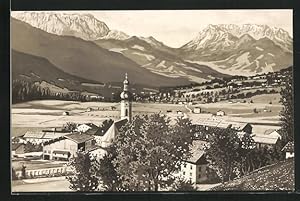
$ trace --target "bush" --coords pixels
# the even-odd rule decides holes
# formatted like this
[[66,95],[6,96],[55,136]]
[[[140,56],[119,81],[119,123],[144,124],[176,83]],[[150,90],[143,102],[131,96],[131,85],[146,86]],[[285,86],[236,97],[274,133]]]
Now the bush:
[[176,178],[172,186],[171,185],[172,190],[177,191],[196,191],[197,189],[192,182],[185,179],[181,177],[177,178]]

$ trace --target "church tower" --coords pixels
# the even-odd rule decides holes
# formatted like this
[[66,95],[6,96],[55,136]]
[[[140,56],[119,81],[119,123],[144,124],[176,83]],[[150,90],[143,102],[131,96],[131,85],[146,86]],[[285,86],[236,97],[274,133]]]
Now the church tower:
[[121,99],[121,119],[128,119],[129,123],[131,121],[132,115],[132,95],[130,91],[129,90],[129,83],[127,75],[127,72],[125,75],[125,79],[123,83],[124,85],[123,91],[120,95]]

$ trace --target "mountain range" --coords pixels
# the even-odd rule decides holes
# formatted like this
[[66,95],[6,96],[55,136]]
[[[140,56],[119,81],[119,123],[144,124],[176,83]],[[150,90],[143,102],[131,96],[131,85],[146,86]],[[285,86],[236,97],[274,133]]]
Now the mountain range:
[[190,61],[209,66],[220,72],[233,75],[253,75],[258,73],[273,72],[289,66],[293,64],[292,39],[287,32],[280,28],[276,28],[265,25],[258,25],[246,24],[241,26],[229,24],[226,25],[223,24],[219,25],[209,25],[198,34],[199,35],[179,49],[180,55]]
[[[279,28],[270,27],[266,25],[229,25],[225,24],[208,26],[199,32],[198,36],[179,48],[172,48],[157,40],[153,37],[144,37],[130,36],[120,30],[110,30],[106,24],[89,14],[69,14],[49,12],[12,12],[11,28],[12,42],[12,49],[22,53],[43,58],[63,72],[67,74],[100,83],[119,82],[123,79],[123,75],[126,71],[135,84],[155,86],[171,86],[188,84],[192,82],[198,83],[212,79],[233,75],[251,75],[259,73],[276,71],[291,66],[293,61],[292,44],[292,39],[287,32]],[[11,68],[14,70],[14,63]]]

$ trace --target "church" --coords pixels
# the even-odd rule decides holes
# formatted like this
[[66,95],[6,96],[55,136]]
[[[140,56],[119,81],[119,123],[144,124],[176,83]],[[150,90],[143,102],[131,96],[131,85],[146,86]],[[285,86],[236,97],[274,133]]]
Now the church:
[[124,126],[127,122],[131,122],[132,118],[132,95],[130,91],[129,82],[128,77],[126,72],[125,76],[125,80],[123,82],[123,90],[120,95],[121,100],[120,107],[120,120],[115,121],[107,131],[101,138],[101,142],[100,143],[101,147],[107,147],[112,144],[115,138],[118,134],[122,126]]

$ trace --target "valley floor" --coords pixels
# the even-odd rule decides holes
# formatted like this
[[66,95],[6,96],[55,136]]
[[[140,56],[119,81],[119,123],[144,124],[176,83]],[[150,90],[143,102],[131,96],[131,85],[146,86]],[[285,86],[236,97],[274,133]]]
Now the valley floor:
[[[22,103],[12,105],[11,113],[12,115],[12,136],[18,136],[23,134],[28,130],[39,130],[54,127],[60,127],[67,122],[85,123],[90,122],[99,125],[106,119],[119,119],[120,113],[120,103],[94,102],[82,102],[70,101],[48,100],[41,100],[39,101],[33,101]],[[214,103],[193,105],[168,104],[164,103],[133,103],[133,115],[139,114],[156,113],[161,112],[171,117],[176,117],[179,110],[186,114],[190,119],[195,121],[208,115],[215,113],[219,110],[223,110],[226,114],[223,118],[233,121],[252,123],[254,132],[262,133],[268,129],[278,129],[279,117],[279,113],[282,107],[278,102],[278,96],[271,95],[261,95],[253,98],[253,103],[231,102],[226,101]],[[197,114],[190,112],[196,107],[200,107],[206,113]],[[69,112],[69,115],[63,115],[64,112]],[[256,113],[252,112],[255,108],[258,112]],[[274,104],[269,104],[270,100],[272,100]]]

